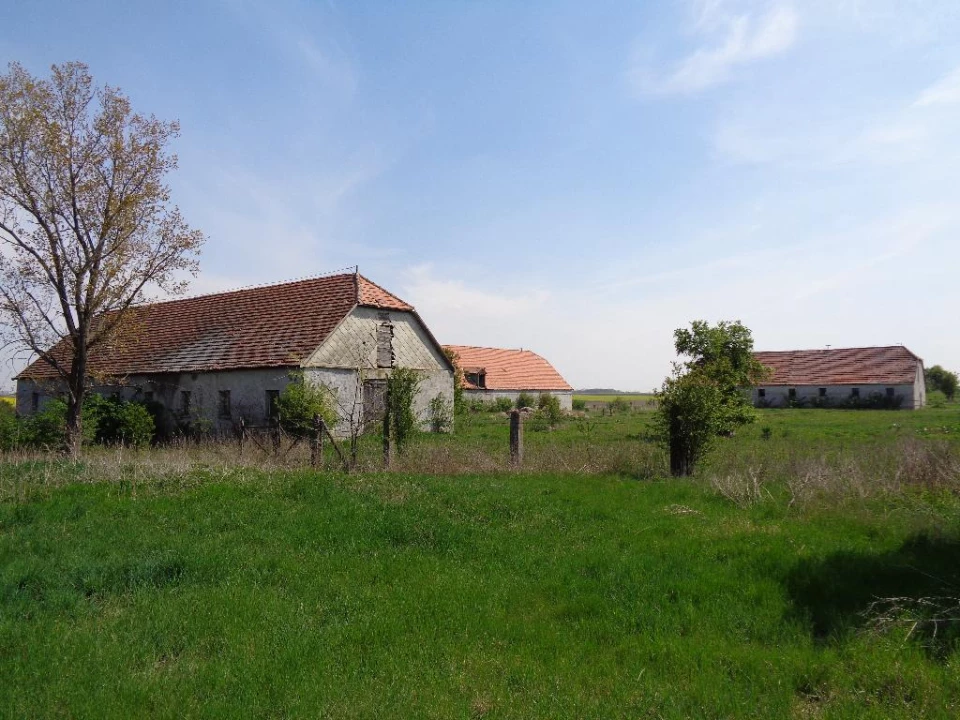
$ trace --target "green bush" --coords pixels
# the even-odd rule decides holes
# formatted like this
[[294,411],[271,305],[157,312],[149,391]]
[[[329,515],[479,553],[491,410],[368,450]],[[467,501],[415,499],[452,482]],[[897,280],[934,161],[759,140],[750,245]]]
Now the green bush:
[[437,394],[429,403],[429,415],[431,431],[435,433],[447,432],[451,429],[453,417],[450,406],[441,394]]
[[307,382],[302,372],[297,371],[289,374],[290,381],[277,398],[276,406],[280,416],[280,424],[285,432],[298,437],[309,436],[314,432],[314,416],[319,414],[330,425],[337,421],[330,392],[326,387]]
[[627,413],[631,411],[632,407],[628,401],[620,397],[615,397],[609,404],[609,410],[611,414]]
[[532,395],[526,392],[521,392],[518,396],[516,402],[516,407],[519,409],[535,407],[536,400]]
[[10,404],[6,402],[0,402],[0,451],[9,451],[14,449],[19,445],[20,439],[20,425],[18,421],[14,407]]
[[477,397],[470,400],[466,403],[468,408],[470,412],[477,413],[483,412],[489,409],[482,398]]
[[[20,444],[24,446],[51,449],[59,448],[64,445],[66,433],[66,422],[67,406],[65,400],[53,399],[45,403],[42,410],[20,420]],[[96,395],[89,395],[85,400],[81,415],[83,435],[83,444],[92,444],[96,438],[99,403],[102,399]]]
[[548,424],[552,427],[556,426],[563,418],[563,413],[560,404],[559,398],[549,393],[541,393],[538,399],[538,409],[543,415]]
[[947,397],[945,393],[939,390],[933,390],[927,393],[927,403],[930,407],[937,408],[942,408],[946,406],[947,401]]
[[508,412],[513,409],[514,405],[513,401],[507,397],[497,397],[491,406],[492,411],[504,412]]
[[413,435],[417,428],[417,421],[413,408],[413,403],[421,381],[421,376],[415,369],[401,367],[394,370],[387,379],[387,400],[392,434],[397,451],[402,452],[407,440]]
[[138,446],[149,444],[155,436],[155,425],[153,416],[144,404],[137,402],[128,402],[116,397],[105,399],[97,395],[92,395],[85,402],[87,417],[94,419],[93,435],[97,443],[108,445],[120,444]]
[[572,409],[575,411],[586,411],[586,401],[581,398],[573,398],[572,403]]

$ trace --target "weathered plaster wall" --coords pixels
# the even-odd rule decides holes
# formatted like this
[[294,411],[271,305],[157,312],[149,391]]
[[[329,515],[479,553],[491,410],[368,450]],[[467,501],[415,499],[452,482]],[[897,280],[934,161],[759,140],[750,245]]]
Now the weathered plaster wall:
[[865,401],[873,394],[886,395],[886,388],[893,387],[895,396],[903,397],[901,409],[916,409],[923,406],[925,399],[922,382],[919,382],[919,392],[916,383],[909,385],[878,385],[874,384],[818,386],[762,386],[765,391],[765,397],[759,398],[758,388],[752,389],[752,400],[755,405],[765,403],[775,407],[787,406],[789,402],[789,389],[796,389],[797,399],[806,400],[812,403],[821,399],[819,393],[819,387],[826,387],[826,402],[841,404],[850,400],[852,388],[858,387],[861,401]]
[[571,411],[572,407],[573,391],[547,391],[531,390],[519,391],[491,390],[487,389],[479,390],[465,389],[464,392],[465,399],[470,400],[480,398],[486,403],[490,403],[497,398],[504,397],[509,399],[515,403],[522,392],[533,396],[535,401],[541,392],[546,392],[558,398],[560,402],[561,409],[565,411]]

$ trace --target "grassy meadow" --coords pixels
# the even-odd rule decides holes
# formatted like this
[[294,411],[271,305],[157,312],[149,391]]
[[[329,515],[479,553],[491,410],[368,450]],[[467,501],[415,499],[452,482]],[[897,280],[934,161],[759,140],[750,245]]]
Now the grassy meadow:
[[720,442],[711,461],[692,480],[666,480],[664,453],[646,438],[650,414],[627,413],[570,419],[553,431],[527,421],[524,469],[509,468],[506,418],[493,413],[467,417],[453,436],[418,438],[388,473],[380,471],[376,437],[362,444],[356,472],[306,470],[298,448],[279,459],[225,445],[187,445],[171,449],[91,451],[80,464],[26,454],[0,459],[0,715],[7,717],[161,717],[710,718],[956,718],[960,706],[960,407],[915,411],[765,410],[759,422]]

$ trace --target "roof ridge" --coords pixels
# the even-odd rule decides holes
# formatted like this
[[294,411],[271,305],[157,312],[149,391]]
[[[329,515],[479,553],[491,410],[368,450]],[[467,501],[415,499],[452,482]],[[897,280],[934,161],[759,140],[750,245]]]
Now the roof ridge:
[[345,271],[351,269],[348,267],[314,275],[309,275],[296,278],[258,283],[222,290],[192,294],[160,300],[150,300],[131,306],[138,308],[205,298],[229,295],[254,290],[287,286],[317,280],[345,276],[353,274]]
[[486,346],[465,345],[455,344],[446,344],[442,347],[458,347],[482,350],[491,350],[507,352],[529,352],[535,354],[539,354],[528,348],[505,348]]
[[905,350],[913,356],[918,357],[904,345],[899,344],[893,345],[878,345],[820,348],[810,348],[802,349],[798,348],[786,350],[754,350],[754,353],[787,353],[810,352],[833,352],[849,350],[856,350],[889,349],[897,348]]

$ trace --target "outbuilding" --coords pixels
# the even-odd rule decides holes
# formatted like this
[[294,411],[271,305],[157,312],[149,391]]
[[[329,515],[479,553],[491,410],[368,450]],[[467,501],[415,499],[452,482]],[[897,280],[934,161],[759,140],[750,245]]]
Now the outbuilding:
[[770,376],[752,391],[754,404],[763,407],[809,406],[837,407],[842,406],[917,409],[923,407],[926,401],[923,360],[903,346],[755,352],[755,357],[770,370]]

